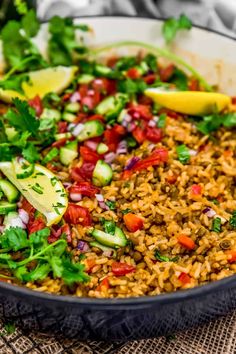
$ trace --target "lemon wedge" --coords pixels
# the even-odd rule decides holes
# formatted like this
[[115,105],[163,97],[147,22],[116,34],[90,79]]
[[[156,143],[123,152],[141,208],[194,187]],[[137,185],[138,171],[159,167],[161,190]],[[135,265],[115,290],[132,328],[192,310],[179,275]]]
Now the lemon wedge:
[[145,90],[145,95],[153,99],[153,101],[164,107],[175,111],[180,113],[192,115],[200,116],[212,113],[216,110],[221,111],[229,105],[231,101],[230,97],[224,94],[212,92],[188,91],[171,91],[165,90],[158,88],[151,88]]
[[37,94],[42,98],[48,93],[53,92],[59,94],[66,88],[68,87],[74,78],[78,67],[71,66],[73,67],[56,66],[58,67],[48,68],[28,73],[29,81],[24,81],[22,84],[22,88],[24,92],[25,96],[15,91],[11,90],[6,90],[0,89],[0,99],[6,102],[10,102],[13,98],[17,97],[21,99],[29,99],[34,98]]
[[47,226],[58,223],[61,219],[67,208],[68,204],[68,200],[65,189],[62,184],[52,172],[44,167],[36,164],[33,173],[30,177],[22,179],[17,179],[15,170],[13,162],[0,162],[0,169],[4,174],[12,183],[22,194],[34,208],[40,212],[46,217],[47,221]]

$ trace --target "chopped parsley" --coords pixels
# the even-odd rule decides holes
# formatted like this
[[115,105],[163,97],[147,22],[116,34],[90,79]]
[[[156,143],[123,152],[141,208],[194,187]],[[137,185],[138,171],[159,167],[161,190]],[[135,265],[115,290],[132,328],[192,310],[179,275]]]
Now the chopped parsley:
[[123,215],[125,215],[133,211],[129,208],[126,209],[121,211]]
[[157,123],[158,128],[164,128],[166,124],[166,114],[164,113],[160,115]]
[[108,200],[104,203],[109,207],[110,210],[115,210],[116,208],[116,202],[114,201]]
[[172,258],[162,255],[161,254],[158,250],[155,250],[155,251],[154,255],[157,260],[163,262],[174,262],[178,261],[179,257],[177,256],[176,256]]
[[219,233],[221,232],[221,219],[219,217],[215,217],[217,218],[214,218],[212,222],[212,226],[211,231],[213,231]]
[[220,128],[222,126],[229,128],[236,127],[236,112],[232,112],[224,114],[221,114],[217,112],[207,116],[202,117],[200,121],[195,124],[197,128],[201,133],[205,135],[209,135]]
[[186,145],[183,144],[176,147],[176,149],[177,155],[179,160],[182,164],[186,164],[188,163],[190,159],[190,155],[189,150],[186,146]]
[[186,15],[182,14],[178,19],[174,18],[170,18],[165,21],[162,27],[162,32],[165,39],[167,43],[169,43],[173,41],[176,36],[177,32],[181,30],[189,30],[192,28],[192,24],[190,20]]
[[111,221],[106,220],[103,218],[101,218],[101,222],[104,228],[104,230],[105,232],[110,234],[113,235],[115,234],[115,230],[116,226],[115,222],[111,220]]
[[234,229],[236,229],[236,210],[235,210],[230,218],[229,222],[230,226]]

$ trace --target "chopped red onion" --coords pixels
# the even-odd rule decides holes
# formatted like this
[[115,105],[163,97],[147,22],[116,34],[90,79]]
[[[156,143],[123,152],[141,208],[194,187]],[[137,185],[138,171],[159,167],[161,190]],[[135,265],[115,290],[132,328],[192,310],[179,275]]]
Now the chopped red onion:
[[23,229],[26,229],[26,225],[23,222],[19,216],[16,217],[11,219],[10,222],[9,227],[19,227]]
[[104,157],[104,160],[105,162],[110,164],[111,163],[115,160],[116,156],[117,155],[113,152],[109,152],[111,153],[107,153]]
[[130,115],[127,113],[126,113],[123,118],[123,121],[130,122],[131,122],[132,118],[131,115]]
[[91,150],[96,151],[98,143],[90,140],[88,140],[84,142],[84,145],[91,149]]
[[79,135],[84,128],[84,124],[78,123],[80,124],[76,125],[72,132],[72,135],[76,137]]
[[73,131],[76,126],[76,124],[74,123],[70,123],[68,126],[68,131]]
[[104,200],[104,198],[102,194],[95,194],[95,196],[98,202],[103,202]]
[[89,96],[94,96],[95,92],[93,89],[89,89],[91,90],[87,90],[89,91],[87,92]]
[[155,119],[154,121],[153,119],[149,121],[148,124],[149,127],[155,127],[156,125]]
[[67,191],[72,185],[72,183],[68,182],[64,182],[63,185],[66,189]]
[[198,152],[195,150],[190,149],[189,152],[190,156],[196,156]]
[[70,102],[75,103],[79,101],[80,101],[81,97],[79,92],[75,92],[75,94],[74,92],[70,98]]
[[131,167],[135,167],[134,166],[140,159],[139,157],[135,156],[131,158],[128,162],[125,168],[123,169],[125,170],[129,170],[133,168]]
[[87,242],[80,240],[78,243],[78,244],[77,248],[83,252],[86,252],[90,250],[89,245],[88,246]]
[[121,124],[123,127],[127,128],[128,124],[128,122],[124,120],[123,120]]
[[203,211],[204,215],[205,214],[210,218],[215,216],[216,214],[216,212],[212,209],[210,207],[206,207]]
[[122,140],[118,145],[118,147],[116,151],[117,154],[127,154],[128,149],[127,148],[127,142],[124,140]]
[[99,202],[99,206],[104,210],[110,210],[108,206],[106,205],[104,201],[100,201],[102,202]]
[[82,195],[79,193],[70,193],[70,199],[73,201],[78,202],[82,200]]
[[24,224],[28,224],[29,220],[29,214],[23,209],[19,209],[18,212],[20,218]]
[[132,132],[136,127],[136,123],[134,122],[130,122],[127,127],[127,131],[130,132]]

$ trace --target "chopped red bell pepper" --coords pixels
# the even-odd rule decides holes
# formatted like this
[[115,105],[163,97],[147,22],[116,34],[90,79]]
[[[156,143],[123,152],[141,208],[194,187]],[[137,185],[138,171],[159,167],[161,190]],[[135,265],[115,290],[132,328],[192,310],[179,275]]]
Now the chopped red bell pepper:
[[151,166],[158,165],[162,162],[167,162],[168,158],[168,152],[167,150],[163,148],[158,148],[160,149],[155,149],[150,156],[144,159],[137,162],[132,169],[132,171],[140,171],[144,169],[146,169]]
[[43,109],[43,104],[41,99],[39,95],[36,96],[32,99],[29,100],[28,103],[33,109],[34,107],[37,116],[40,117],[41,113],[42,115]]
[[153,116],[151,110],[149,106],[145,105],[144,105],[138,104],[140,105],[133,105],[128,111],[128,112],[134,119],[138,119],[151,120]]
[[143,220],[139,217],[136,215],[132,213],[128,213],[123,216],[123,217],[126,228],[131,232],[136,232],[137,230],[141,230],[143,227]]
[[181,245],[182,246],[187,249],[189,250],[193,250],[194,249],[196,245],[194,241],[191,238],[184,234],[182,234],[178,236],[178,241]]
[[133,266],[125,263],[119,262],[113,262],[112,265],[112,271],[114,275],[119,276],[123,276],[129,273],[134,272],[136,268]]
[[67,223],[72,224],[80,224],[84,226],[90,226],[91,224],[91,219],[89,211],[87,208],[83,207],[73,203],[69,203],[68,207],[64,215],[64,218]]
[[27,226],[27,231],[28,229],[29,234],[31,234],[37,231],[44,229],[46,226],[46,224],[43,218],[41,217],[37,217],[39,218],[33,219],[30,218],[30,219]]
[[132,134],[136,141],[140,144],[141,144],[145,141],[146,137],[146,135],[145,130],[138,126],[132,131]]
[[144,77],[143,78],[144,82],[149,85],[153,84],[155,82],[156,78],[156,74],[149,74]]
[[166,82],[171,78],[174,72],[175,68],[176,67],[172,64],[169,65],[164,68],[161,68],[159,72],[160,78],[161,81]]
[[104,288],[104,290],[108,290],[110,287],[109,281],[109,277],[105,277],[100,283],[97,287],[96,290],[97,291],[102,291]]
[[163,134],[162,135],[162,130],[160,128],[154,127],[147,127],[146,134],[146,136],[147,140],[148,140],[154,143],[157,143],[161,141]]
[[79,182],[89,180],[92,178],[93,171],[95,167],[95,164],[90,162],[84,162],[82,166],[80,167],[75,167],[71,169],[70,174],[71,178],[75,181]]
[[141,75],[138,69],[136,68],[131,68],[127,70],[126,75],[129,78],[134,80],[140,78],[141,76]]
[[194,196],[201,196],[202,192],[202,186],[200,185],[195,184],[191,186],[191,195]]
[[183,284],[185,285],[191,282],[191,277],[186,273],[182,272],[178,278],[182,283]]
[[123,126],[116,124],[110,129],[106,129],[104,132],[104,136],[106,145],[109,147],[109,151],[115,152],[117,148],[119,143],[122,139],[123,136],[126,132],[125,128]]
[[86,182],[78,182],[73,185],[69,188],[69,192],[72,193],[78,193],[89,197],[93,197],[94,196],[100,192],[100,190],[99,188],[94,186],[90,183],[85,181]]
[[236,250],[229,250],[225,252],[228,257],[228,261],[229,263],[233,263],[236,262]]
[[68,123],[65,121],[59,121],[58,124],[58,131],[59,133],[63,133],[67,132]]
[[96,163],[100,158],[101,160],[101,155],[100,155],[86,146],[81,146],[80,149],[80,154],[83,159],[83,161],[92,163],[96,164]]

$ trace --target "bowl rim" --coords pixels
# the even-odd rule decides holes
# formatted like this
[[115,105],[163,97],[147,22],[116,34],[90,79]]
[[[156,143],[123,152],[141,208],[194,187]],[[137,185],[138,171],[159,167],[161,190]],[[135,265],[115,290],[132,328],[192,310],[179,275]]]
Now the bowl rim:
[[[62,307],[66,304],[73,307],[77,304],[83,308],[118,310],[130,310],[136,308],[150,307],[153,305],[161,305],[185,301],[201,297],[227,289],[229,289],[236,286],[236,274],[222,279],[189,289],[183,290],[151,296],[150,295],[137,297],[121,298],[106,298],[76,297],[72,295],[56,295],[52,293],[40,292],[21,286],[15,285],[0,281],[0,294],[9,295],[33,302],[39,302],[49,305],[53,304]],[[161,22],[165,20],[165,17],[160,17],[152,18],[145,16],[113,15],[110,16],[102,15],[90,16],[77,16],[72,19],[126,19],[139,21],[137,20],[155,21],[157,20]],[[231,40],[236,41],[236,38],[227,34],[199,25],[193,24],[193,28],[197,28]],[[42,23],[46,23],[48,21],[42,21]]]

